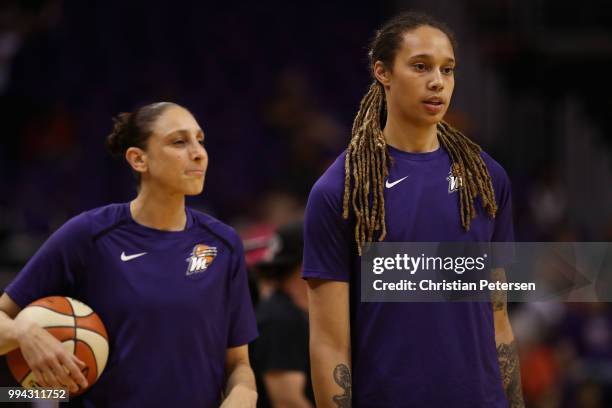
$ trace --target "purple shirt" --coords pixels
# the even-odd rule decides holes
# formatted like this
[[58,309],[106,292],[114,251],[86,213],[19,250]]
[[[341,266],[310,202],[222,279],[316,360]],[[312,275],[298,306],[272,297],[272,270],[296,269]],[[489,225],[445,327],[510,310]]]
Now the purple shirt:
[[256,323],[249,292],[242,243],[234,230],[211,217],[187,208],[187,225],[184,231],[173,232],[156,230],[138,224],[132,219],[128,203],[109,205],[83,213],[71,219],[50,237],[5,291],[19,306],[24,307],[34,300],[51,295],[65,295],[81,300],[93,308],[105,324],[110,340],[110,351],[107,366],[96,384],[81,397],[70,401],[87,406],[135,407],[140,406],[217,407],[225,384],[225,361],[227,348],[247,344],[257,336]]
[[[507,407],[497,359],[492,307],[490,303],[360,303],[360,263],[354,240],[354,220],[342,220],[342,206],[345,154],[343,153],[318,180],[310,193],[305,220],[304,277],[350,282],[353,398],[353,407]],[[490,219],[477,199],[476,207],[478,214],[467,233],[460,224],[458,184],[450,175],[451,159],[443,148],[427,153],[407,153],[389,146],[393,162],[384,192],[388,242],[513,241],[510,184],[507,175],[501,166],[485,153],[481,153],[491,175],[498,207],[496,219]]]

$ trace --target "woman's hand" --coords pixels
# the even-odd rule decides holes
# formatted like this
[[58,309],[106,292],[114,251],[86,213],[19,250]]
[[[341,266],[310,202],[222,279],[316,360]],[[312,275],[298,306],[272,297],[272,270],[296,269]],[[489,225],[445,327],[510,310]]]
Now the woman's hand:
[[86,379],[80,370],[86,366],[81,360],[64,348],[60,341],[36,323],[18,317],[14,319],[17,340],[25,360],[33,372],[37,383],[44,387],[68,387],[71,392],[77,392],[80,387],[85,388],[88,384]]
[[232,388],[232,390],[228,396],[223,402],[220,408],[255,408],[258,394],[253,390],[248,387],[238,384]]

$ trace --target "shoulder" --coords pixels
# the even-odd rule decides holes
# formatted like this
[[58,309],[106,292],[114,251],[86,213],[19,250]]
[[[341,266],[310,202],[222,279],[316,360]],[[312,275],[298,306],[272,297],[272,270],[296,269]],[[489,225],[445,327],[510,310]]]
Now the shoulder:
[[83,238],[92,238],[117,224],[123,218],[121,214],[121,206],[125,204],[111,204],[106,206],[100,207],[83,212],[71,218],[67,221],[56,231],[56,235],[76,237],[80,239]]
[[321,200],[334,206],[341,205],[344,190],[345,180],[345,162],[346,152],[344,150],[319,178],[312,187],[309,198],[309,201],[314,200]]
[[83,212],[69,219],[55,231],[51,235],[41,247],[37,253],[44,257],[59,253],[68,256],[78,256],[84,254],[89,250],[97,235],[106,231],[110,230],[116,221],[116,217],[110,216],[108,212],[114,212],[113,206],[119,206],[113,203],[113,205],[97,208]]
[[189,212],[193,216],[194,222],[198,224],[199,227],[204,229],[209,233],[215,236],[227,246],[231,251],[240,253],[243,251],[242,242],[238,234],[234,228],[207,214],[188,207]]
[[511,185],[509,176],[503,166],[491,157],[488,153],[481,151],[481,156],[490,174],[495,196],[498,204],[508,202],[511,195]]
[[485,151],[481,151],[481,156],[491,176],[494,186],[503,185],[509,184],[509,177],[506,171],[501,164],[494,159]]
[[129,213],[129,203],[114,203],[95,208],[84,212],[73,218],[70,222],[75,221],[88,226],[90,235],[94,241],[95,241],[111,232],[116,228],[131,221],[131,217]]
[[102,234],[112,228],[129,220],[127,209],[128,203],[114,203],[108,205],[96,208],[82,213],[78,216],[86,223],[90,225],[92,237],[95,237]]

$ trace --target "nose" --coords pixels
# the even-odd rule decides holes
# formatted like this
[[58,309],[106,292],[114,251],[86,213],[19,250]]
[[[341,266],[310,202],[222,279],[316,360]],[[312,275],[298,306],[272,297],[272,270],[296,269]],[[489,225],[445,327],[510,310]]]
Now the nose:
[[203,160],[206,155],[206,151],[203,145],[196,141],[196,142],[192,144],[192,146],[189,151],[191,159],[198,162]]
[[432,70],[432,75],[429,82],[428,83],[428,88],[431,90],[439,92],[439,91],[443,90],[444,86],[443,78],[442,77],[442,73],[438,70]]

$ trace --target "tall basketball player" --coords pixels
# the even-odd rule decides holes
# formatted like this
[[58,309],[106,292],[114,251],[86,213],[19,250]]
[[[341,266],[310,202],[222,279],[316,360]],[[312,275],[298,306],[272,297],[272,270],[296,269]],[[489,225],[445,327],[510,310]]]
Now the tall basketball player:
[[[490,303],[360,303],[360,257],[365,242],[513,241],[513,235],[509,179],[502,167],[464,135],[443,121],[452,97],[456,62],[453,37],[445,26],[424,15],[406,13],[393,18],[376,33],[369,54],[373,83],[362,101],[354,123],[349,147],[318,180],[310,193],[305,221],[304,277],[309,280],[310,348],[314,389],[318,407],[466,407],[523,407],[516,346],[503,299]],[[494,274],[504,275],[500,267]]]

